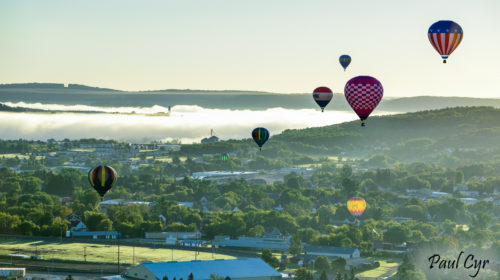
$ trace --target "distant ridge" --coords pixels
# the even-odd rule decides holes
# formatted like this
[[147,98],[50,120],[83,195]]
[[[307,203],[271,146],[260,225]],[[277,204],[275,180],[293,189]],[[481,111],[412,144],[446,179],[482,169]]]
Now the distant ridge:
[[74,89],[92,91],[115,91],[119,92],[120,90],[111,89],[107,88],[94,87],[78,84],[69,84],[66,88],[65,84],[55,83],[15,83],[13,84],[0,84],[0,89],[56,89]]
[[[73,105],[78,104],[93,106],[113,107],[120,106],[131,106],[150,107],[156,105],[167,107],[169,106],[190,105],[214,109],[233,109],[238,110],[242,109],[261,110],[279,107],[290,109],[319,109],[313,100],[310,93],[299,93],[287,94],[258,91],[228,90],[173,89],[142,91],[125,91],[74,84],[69,84],[67,88],[63,84],[53,83],[27,83],[23,84],[6,84],[0,85],[0,102],[18,102]],[[374,113],[382,111],[393,112],[411,112],[452,107],[475,106],[488,106],[500,108],[500,98],[445,97],[434,96],[396,97],[386,96],[377,108]],[[342,93],[335,93],[331,103],[326,107],[326,111],[333,110],[352,111]]]

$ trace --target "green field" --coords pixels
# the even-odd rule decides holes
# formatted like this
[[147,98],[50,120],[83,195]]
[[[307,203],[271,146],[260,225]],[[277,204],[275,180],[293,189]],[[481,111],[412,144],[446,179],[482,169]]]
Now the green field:
[[[77,261],[85,261],[84,254],[86,251],[86,260],[90,262],[101,262],[112,263],[117,261],[118,245],[108,245],[84,243],[64,243],[41,241],[9,240],[0,239],[0,255],[7,255],[13,253],[17,253],[24,254],[29,256],[37,254],[44,260],[49,260],[53,259]],[[196,256],[194,251],[174,250],[162,248],[158,249],[120,245],[120,262],[129,264],[138,263],[149,261],[150,262],[173,261],[180,261],[222,259],[234,259],[235,257],[227,255],[201,252]]]
[[[394,269],[400,264],[396,262],[388,262],[383,260],[379,260],[380,266],[378,268],[362,272],[363,273],[356,274],[356,277],[376,278],[380,277],[385,274]],[[395,272],[390,275],[384,275],[388,277],[391,276],[397,272],[397,269]]]

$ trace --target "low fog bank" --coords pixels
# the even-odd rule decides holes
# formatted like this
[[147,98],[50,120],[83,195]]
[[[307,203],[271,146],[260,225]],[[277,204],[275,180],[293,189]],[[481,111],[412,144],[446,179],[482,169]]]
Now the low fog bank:
[[69,106],[54,104],[44,104],[12,103],[6,105],[48,110],[99,111],[103,112],[140,113],[135,115],[98,113],[81,114],[77,113],[61,113],[57,114],[39,113],[18,113],[0,112],[0,121],[1,139],[30,139],[34,140],[95,138],[104,139],[111,139],[134,142],[149,142],[155,140],[167,141],[176,139],[184,143],[198,142],[203,138],[210,135],[210,129],[214,129],[216,135],[223,140],[249,138],[251,130],[258,126],[263,126],[269,129],[271,134],[277,134],[286,129],[295,129],[330,125],[348,121],[356,120],[357,116],[353,112],[343,111],[326,111],[322,114],[319,109],[305,109],[297,110],[278,108],[263,110],[242,110],[208,109],[197,106],[175,106],[170,116],[153,116],[139,115],[163,112],[167,112],[167,108],[161,106],[143,107],[115,107],[107,108],[82,105],[73,105]]

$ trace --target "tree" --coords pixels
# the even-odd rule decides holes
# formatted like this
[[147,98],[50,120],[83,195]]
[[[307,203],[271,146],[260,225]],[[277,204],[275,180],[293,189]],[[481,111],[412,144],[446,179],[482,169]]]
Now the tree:
[[67,280],[73,280],[73,277],[70,275],[69,275],[64,279]]
[[493,219],[491,215],[487,213],[483,212],[478,212],[478,213],[472,216],[472,224],[473,226],[483,230],[488,228]]
[[210,275],[210,280],[222,280],[224,279],[217,274],[214,273]]
[[328,280],[328,278],[326,272],[323,270],[320,275],[320,276],[319,280]]
[[272,254],[271,250],[266,248],[267,249],[263,249],[261,255],[261,259],[265,261],[267,263],[274,268],[278,267],[279,265],[279,260],[275,257]]
[[302,267],[302,268],[297,269],[295,273],[295,280],[314,280],[314,278],[311,272],[306,268]]
[[347,263],[346,259],[342,257],[339,257],[332,260],[331,265],[332,270],[337,272],[341,272],[345,271],[345,266],[346,268]]
[[314,264],[314,268],[319,271],[326,271],[330,269],[330,265],[327,257],[323,256],[318,256],[315,261]]
[[168,276],[163,276],[162,280],[168,280]]
[[190,273],[188,277],[188,280],[194,280],[194,278],[193,273]]
[[111,230],[112,226],[112,222],[105,214],[97,212],[86,211],[84,215],[84,222],[87,227],[89,231],[99,231],[97,230],[107,231]]
[[321,225],[325,225],[329,224],[331,220],[333,220],[335,212],[335,211],[331,206],[323,205],[321,205],[317,212],[318,216],[318,223]]
[[302,251],[302,244],[298,235],[293,235],[291,239],[290,240],[289,253],[293,255],[297,255],[301,253]]
[[407,227],[402,225],[396,224],[392,224],[392,225],[388,227],[387,231],[384,234],[384,240],[385,242],[389,242],[395,244],[402,243],[408,240],[411,233],[410,229]]

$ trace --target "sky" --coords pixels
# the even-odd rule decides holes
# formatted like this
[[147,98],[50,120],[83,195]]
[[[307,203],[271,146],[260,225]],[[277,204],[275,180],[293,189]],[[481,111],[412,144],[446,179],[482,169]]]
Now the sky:
[[[44,0],[0,0],[0,83],[48,82],[63,83],[76,83],[123,90],[188,89],[223,90],[228,89],[296,93],[310,92],[318,86],[328,86],[335,92],[342,92],[346,82],[354,76],[367,75],[376,77],[384,85],[384,95],[389,97],[426,95],[500,98],[500,90],[498,85],[500,58],[498,50],[500,43],[500,1],[496,0],[378,0],[326,1],[264,0],[241,1],[229,0],[128,1],[122,0]],[[462,26],[465,35],[461,44],[445,64],[428,41],[427,30],[432,23],[444,19],[455,21]],[[338,57],[343,53],[351,55],[353,61],[345,73],[339,64]]]

